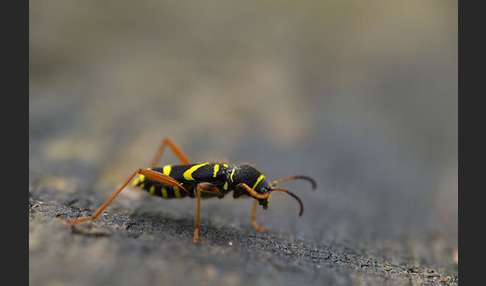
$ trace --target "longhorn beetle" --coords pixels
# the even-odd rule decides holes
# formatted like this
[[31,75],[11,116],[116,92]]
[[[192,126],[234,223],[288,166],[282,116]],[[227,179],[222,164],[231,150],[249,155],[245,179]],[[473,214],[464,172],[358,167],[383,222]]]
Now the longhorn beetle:
[[[155,196],[160,196],[165,199],[189,197],[193,198],[197,197],[197,209],[194,235],[193,239],[195,243],[199,243],[200,211],[200,204],[201,198],[222,198],[232,190],[234,199],[244,196],[255,199],[251,215],[252,224],[257,231],[262,231],[266,229],[259,226],[256,220],[257,205],[261,204],[266,211],[271,193],[277,191],[287,193],[297,200],[300,206],[299,216],[303,215],[303,204],[299,197],[287,190],[275,188],[276,184],[295,179],[302,179],[310,182],[315,191],[316,183],[311,177],[298,175],[289,177],[275,181],[271,184],[266,181],[264,175],[251,165],[245,164],[231,166],[224,162],[191,163],[186,155],[173,139],[167,137],[161,143],[151,163],[150,168],[144,169],[140,168],[134,171],[110,198],[100,207],[96,210],[92,216],[72,220],[61,218],[69,224],[73,224],[96,219],[111,202],[132,180],[135,176],[139,175],[133,184]],[[183,165],[166,165],[162,167],[156,167],[162,156],[167,145],[181,161]]]

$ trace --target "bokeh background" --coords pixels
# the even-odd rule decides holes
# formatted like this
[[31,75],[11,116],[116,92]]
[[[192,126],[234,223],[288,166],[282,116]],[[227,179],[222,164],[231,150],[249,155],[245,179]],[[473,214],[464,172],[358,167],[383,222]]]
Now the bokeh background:
[[[304,202],[305,214],[299,218],[296,201],[283,194],[273,194],[270,208],[265,212],[259,210],[258,220],[274,234],[315,244],[348,248],[359,253],[422,266],[457,271],[458,210],[457,206],[458,156],[457,66],[457,1],[128,1],[62,1],[40,0],[30,2],[29,180],[36,195],[45,200],[63,201],[80,197],[89,198],[75,203],[76,207],[97,208],[135,168],[147,166],[160,142],[166,136],[174,137],[193,161],[226,159],[235,163],[248,162],[256,165],[271,180],[304,173],[317,179],[318,191],[312,192],[306,182],[289,182],[282,186],[298,194]],[[113,206],[135,213],[162,213],[174,218],[195,218],[194,200],[163,201],[145,196],[137,190],[127,189],[113,202]],[[250,229],[250,201],[227,198],[202,203],[202,224]],[[47,236],[30,220],[30,282],[47,281],[45,264],[51,265],[39,256],[50,251],[40,246]],[[177,163],[174,155],[167,153],[161,164]]]

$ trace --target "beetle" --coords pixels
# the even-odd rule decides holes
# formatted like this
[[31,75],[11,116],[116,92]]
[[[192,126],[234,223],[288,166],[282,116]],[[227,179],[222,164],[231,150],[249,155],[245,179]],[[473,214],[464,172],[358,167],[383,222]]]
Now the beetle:
[[[258,203],[266,210],[269,205],[270,196],[272,192],[283,192],[288,194],[298,201],[300,208],[299,216],[303,215],[303,204],[300,198],[288,190],[275,188],[276,185],[289,180],[300,179],[309,181],[314,191],[317,186],[315,180],[308,176],[298,175],[281,179],[269,184],[264,175],[252,165],[246,164],[230,165],[224,160],[220,162],[213,162],[191,163],[187,156],[172,138],[168,137],[161,142],[149,168],[140,168],[134,171],[110,198],[89,217],[80,218],[72,220],[60,218],[71,225],[91,220],[95,220],[119,193],[138,175],[132,184],[156,196],[166,199],[191,197],[189,198],[197,198],[197,206],[195,227],[193,241],[199,244],[200,212],[200,200],[208,198],[222,198],[233,190],[233,198],[248,197],[253,198],[254,202],[251,217],[253,226],[258,232],[266,229],[259,226],[256,220],[256,215]],[[156,167],[162,156],[166,147],[170,148],[183,164],[177,165],[167,165],[160,167]]]

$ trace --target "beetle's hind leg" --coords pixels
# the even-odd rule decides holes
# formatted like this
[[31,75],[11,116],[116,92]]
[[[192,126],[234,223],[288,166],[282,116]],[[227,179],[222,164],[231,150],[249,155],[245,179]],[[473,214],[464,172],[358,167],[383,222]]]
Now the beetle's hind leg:
[[137,174],[141,174],[149,179],[159,182],[164,183],[178,187],[187,193],[191,197],[195,196],[190,192],[176,180],[162,173],[157,172],[152,170],[144,169],[138,169],[133,172],[127,179],[111,197],[99,208],[95,212],[92,216],[71,220],[64,218],[60,218],[69,224],[76,224],[82,222],[91,220],[95,220],[102,212],[111,202],[128,184]]
[[166,137],[161,143],[156,153],[151,162],[150,167],[151,168],[152,168],[156,167],[162,157],[164,150],[166,146],[169,146],[170,148],[183,164],[190,164],[190,160],[189,159],[182,149],[172,138],[168,137]]

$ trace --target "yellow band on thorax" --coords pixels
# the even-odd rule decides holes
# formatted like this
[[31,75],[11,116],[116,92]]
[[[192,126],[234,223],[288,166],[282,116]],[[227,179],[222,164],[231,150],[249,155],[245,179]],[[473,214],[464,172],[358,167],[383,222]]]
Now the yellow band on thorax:
[[258,185],[264,178],[264,175],[260,175],[256,182],[252,188],[254,190]]

